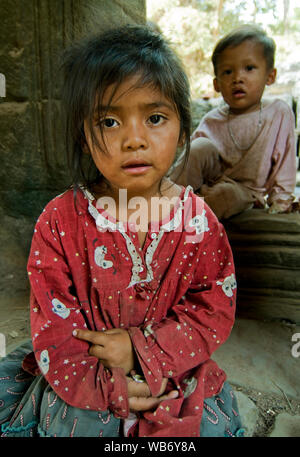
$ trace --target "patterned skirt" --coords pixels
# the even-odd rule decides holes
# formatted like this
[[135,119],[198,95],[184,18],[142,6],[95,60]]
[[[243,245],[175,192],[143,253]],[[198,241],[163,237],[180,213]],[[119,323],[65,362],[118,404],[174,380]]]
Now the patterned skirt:
[[[42,375],[33,376],[23,370],[21,366],[25,356],[32,351],[32,343],[28,341],[0,360],[0,437],[108,437],[119,437],[123,435],[123,425],[121,420],[114,417],[109,410],[103,412],[88,410],[88,411],[70,406],[60,399]],[[206,437],[243,436],[244,432],[241,422],[236,399],[230,385],[225,381],[222,391],[216,396],[206,399],[205,398],[200,431],[200,436]]]

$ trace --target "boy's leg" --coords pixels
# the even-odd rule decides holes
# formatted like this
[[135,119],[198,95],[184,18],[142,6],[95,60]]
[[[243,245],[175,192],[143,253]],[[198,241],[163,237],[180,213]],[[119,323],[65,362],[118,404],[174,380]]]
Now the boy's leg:
[[204,198],[205,201],[219,219],[226,219],[243,211],[252,207],[257,198],[251,190],[238,183],[225,178],[217,183],[210,187],[205,185],[200,189],[200,193]]
[[173,181],[184,186],[191,185],[196,192],[204,184],[210,184],[218,180],[222,175],[224,168],[222,160],[216,147],[209,139],[200,137],[192,141],[190,153],[187,165],[183,168],[184,164],[182,160],[173,170],[170,177]]

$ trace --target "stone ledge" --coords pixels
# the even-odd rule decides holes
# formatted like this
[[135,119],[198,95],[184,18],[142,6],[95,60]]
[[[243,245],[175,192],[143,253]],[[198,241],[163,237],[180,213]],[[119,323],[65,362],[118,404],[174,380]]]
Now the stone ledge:
[[283,319],[300,324],[300,214],[296,213],[272,215],[261,209],[250,209],[223,222],[232,248],[235,262],[238,287],[237,304],[237,315],[257,319],[265,319],[270,320]]

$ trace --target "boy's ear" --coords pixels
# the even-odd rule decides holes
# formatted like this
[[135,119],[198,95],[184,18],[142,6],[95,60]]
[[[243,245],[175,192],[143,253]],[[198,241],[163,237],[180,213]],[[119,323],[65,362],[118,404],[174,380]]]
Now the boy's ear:
[[217,78],[214,78],[213,81],[213,85],[216,92],[220,92],[220,89],[219,84]]
[[271,85],[275,82],[276,78],[277,70],[278,69],[274,68],[269,72],[267,79],[266,85]]

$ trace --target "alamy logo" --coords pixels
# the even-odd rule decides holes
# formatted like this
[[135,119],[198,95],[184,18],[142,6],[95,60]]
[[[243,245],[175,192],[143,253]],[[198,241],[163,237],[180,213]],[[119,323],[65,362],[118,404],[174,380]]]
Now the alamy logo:
[[6,97],[6,79],[4,74],[0,73],[0,97]]
[[300,333],[296,333],[292,335],[292,341],[296,343],[292,346],[291,352],[293,357],[297,358],[300,357]]
[[0,357],[5,357],[6,355],[6,342],[5,335],[1,333],[0,334]]

